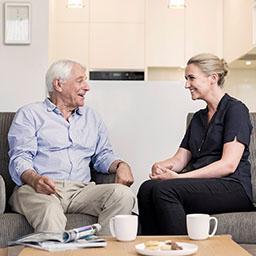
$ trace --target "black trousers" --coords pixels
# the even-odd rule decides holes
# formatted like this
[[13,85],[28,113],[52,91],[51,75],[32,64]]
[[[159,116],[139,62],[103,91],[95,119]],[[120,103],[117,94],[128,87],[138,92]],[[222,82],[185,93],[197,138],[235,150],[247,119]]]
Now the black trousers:
[[193,213],[199,213],[212,214],[232,212],[243,211],[249,211],[254,209],[253,205],[241,184],[235,181],[215,178],[207,179],[192,179],[155,180],[149,180],[144,182],[139,189],[138,196],[139,218],[141,226],[141,231],[142,235],[182,235],[187,234],[186,225],[186,214]]

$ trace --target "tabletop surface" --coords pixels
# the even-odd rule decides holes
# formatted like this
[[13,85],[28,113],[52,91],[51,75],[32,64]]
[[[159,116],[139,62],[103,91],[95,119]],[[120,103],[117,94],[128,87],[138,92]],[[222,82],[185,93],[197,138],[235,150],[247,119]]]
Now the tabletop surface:
[[107,247],[103,248],[90,248],[71,250],[55,252],[49,252],[35,249],[27,247],[15,247],[0,249],[0,256],[28,256],[32,255],[41,256],[48,256],[52,255],[61,256],[81,256],[86,254],[86,256],[127,256],[138,255],[135,249],[135,245],[150,240],[157,240],[159,241],[172,240],[176,242],[183,242],[197,244],[198,246],[198,252],[193,255],[200,256],[223,256],[232,255],[247,256],[251,255],[245,250],[232,240],[230,235],[218,235],[213,237],[206,240],[201,241],[197,241],[191,240],[186,236],[138,236],[136,240],[131,242],[120,242],[111,237],[104,237],[107,241]]

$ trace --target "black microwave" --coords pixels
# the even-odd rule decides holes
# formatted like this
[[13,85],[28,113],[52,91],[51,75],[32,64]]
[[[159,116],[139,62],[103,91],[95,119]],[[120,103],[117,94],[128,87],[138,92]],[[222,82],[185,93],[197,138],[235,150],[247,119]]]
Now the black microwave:
[[144,79],[144,71],[90,71],[89,74],[89,80],[129,80],[138,80],[143,81]]

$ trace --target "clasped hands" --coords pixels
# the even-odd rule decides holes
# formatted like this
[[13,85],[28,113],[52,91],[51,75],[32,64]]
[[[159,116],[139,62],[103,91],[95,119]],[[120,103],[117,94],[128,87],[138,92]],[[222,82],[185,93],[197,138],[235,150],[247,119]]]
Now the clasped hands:
[[152,170],[150,174],[149,175],[150,179],[157,180],[161,180],[174,179],[179,177],[179,174],[176,172],[171,169],[173,169],[173,165],[172,164],[167,168],[162,165],[158,163],[156,163],[152,166]]

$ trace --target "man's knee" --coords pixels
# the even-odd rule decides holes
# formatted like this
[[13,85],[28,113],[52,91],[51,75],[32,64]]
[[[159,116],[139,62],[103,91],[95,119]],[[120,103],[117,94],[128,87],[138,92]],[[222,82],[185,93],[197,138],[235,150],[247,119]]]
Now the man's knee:
[[64,231],[66,225],[67,219],[61,206],[56,202],[52,201],[48,201],[41,204],[41,221],[38,223],[35,219],[35,229],[38,231],[59,232]]
[[120,184],[115,184],[114,191],[112,195],[112,199],[116,201],[117,202],[122,205],[127,205],[125,206],[131,209],[134,207],[135,203],[135,196],[130,188],[124,185]]
[[40,207],[42,211],[46,215],[57,215],[61,212],[63,212],[62,206],[61,208],[58,202],[51,200],[48,201],[42,202],[40,203]]

